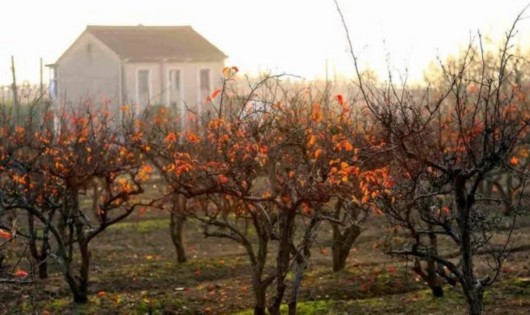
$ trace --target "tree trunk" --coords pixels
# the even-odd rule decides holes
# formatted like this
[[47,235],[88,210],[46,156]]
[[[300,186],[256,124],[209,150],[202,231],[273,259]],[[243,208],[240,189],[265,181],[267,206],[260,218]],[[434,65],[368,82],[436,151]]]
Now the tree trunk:
[[38,274],[40,279],[48,279],[48,267],[47,263],[48,255],[48,248],[47,231],[43,232],[43,237],[41,250],[39,251],[37,247],[37,237],[35,227],[35,219],[33,214],[28,214],[28,226],[30,237],[28,245],[32,256],[35,260],[36,264],[38,267]]
[[[185,248],[183,235],[185,216],[177,211],[174,203],[174,208],[170,215],[170,231],[171,239],[176,251],[177,257],[177,263],[183,263],[187,261],[187,257]],[[173,202],[177,203],[176,201]]]
[[276,262],[276,293],[269,308],[269,313],[272,315],[280,315],[280,306],[287,286],[285,280],[289,267],[290,257],[292,250],[292,244],[294,229],[295,209],[281,209],[279,216],[280,241],[278,246],[278,250]]
[[[427,258],[426,261],[427,266],[425,273],[421,265],[421,261],[418,259],[415,260],[415,265],[414,269],[422,278],[427,284],[431,290],[434,297],[443,297],[444,293],[441,281],[436,271],[436,262],[431,258]],[[428,222],[428,230],[429,246],[428,248],[432,256],[438,255],[438,248],[437,237],[434,231],[432,224]],[[430,210],[430,205],[426,205],[424,209],[423,215],[429,220],[433,220],[432,214]]]
[[87,292],[85,290],[84,294],[79,284],[76,280],[71,271],[71,266],[69,263],[66,267],[65,265],[66,270],[63,271],[64,276],[68,284],[70,291],[71,291],[74,303],[79,304],[83,304],[88,302]]
[[80,245],[81,259],[80,274],[78,277],[73,275],[71,261],[71,259],[68,259],[67,254],[66,248],[59,248],[59,254],[63,261],[59,263],[61,263],[62,271],[68,285],[72,294],[73,299],[74,303],[79,304],[84,304],[88,302],[88,272],[89,260],[87,260],[88,256],[88,247]]
[[186,218],[185,213],[186,213],[187,201],[185,196],[181,195],[175,195],[172,200],[173,204],[173,207],[170,214],[170,233],[171,239],[176,251],[177,257],[177,263],[183,263],[188,261],[185,248],[183,232],[184,230],[184,223]]
[[258,237],[258,251],[255,260],[251,262],[253,270],[253,289],[255,298],[254,315],[266,315],[267,296],[266,298],[267,289],[272,282],[274,278],[269,277],[263,280],[263,276],[268,254],[268,244],[270,235],[267,227],[262,226],[263,218],[251,212],[251,216],[252,220],[246,220],[246,222],[252,222]]
[[[350,221],[348,226],[345,228],[343,233],[341,233],[340,225],[336,223],[331,222],[332,232],[332,256],[333,272],[337,272],[345,268],[346,262],[352,247],[355,241],[359,236],[361,231],[359,226],[352,221]],[[335,205],[334,219],[341,220],[341,214],[345,204],[340,198]],[[357,218],[358,213],[352,213],[353,218]]]
[[320,221],[318,221],[314,216],[306,229],[302,243],[303,244],[295,260],[294,280],[293,281],[292,292],[288,306],[289,310],[289,315],[295,315],[297,312],[297,301],[298,295],[303,277],[304,272],[307,267],[310,256],[310,249],[314,240],[316,236],[316,232]]
[[264,286],[262,282],[257,282],[253,287],[255,299],[254,314],[257,315],[264,315],[266,314],[265,309],[266,311],[266,292],[267,286]]
[[[85,225],[81,221],[79,215],[75,215],[75,226],[80,257],[81,260],[79,270],[78,285],[78,289],[74,296],[74,302],[82,304],[88,302],[88,290],[89,270],[90,264],[89,239],[86,237],[84,229],[85,229]],[[78,200],[76,197],[76,204],[78,204]]]
[[439,298],[443,297],[444,295],[442,284],[439,277],[436,272],[436,268],[435,263],[431,258],[427,262],[427,283],[431,290],[433,296]]
[[465,296],[468,303],[469,309],[469,314],[472,315],[481,315],[483,310],[483,293],[479,290],[475,289],[471,289],[471,294]]
[[89,274],[90,258],[90,254],[88,248],[88,244],[80,244],[81,263],[79,273],[79,282],[78,295],[74,297],[74,303],[86,303],[88,300],[87,295],[88,297],[88,284]]
[[469,315],[480,315],[482,312],[482,304],[483,288],[482,284],[477,281],[474,271],[473,260],[472,233],[471,212],[475,200],[473,195],[467,193],[466,184],[466,179],[461,176],[457,175],[454,182],[454,189],[455,203],[458,211],[457,215],[457,219],[460,235],[460,249],[462,269],[462,276],[460,282],[468,303],[469,311]]
[[345,229],[343,233],[340,232],[340,227],[336,224],[332,224],[333,239],[332,244],[332,249],[333,271],[337,272],[345,268],[346,262],[352,247],[355,241],[359,236],[361,231],[359,226],[353,224],[349,226]]
[[[79,274],[77,278],[77,287],[73,291],[74,303],[83,304],[88,302],[88,283],[89,277],[90,255],[88,244],[90,240],[85,233],[85,225],[80,216],[79,203],[79,197],[77,189],[72,186],[70,193],[70,209],[73,209],[73,223],[70,224],[70,230],[75,232],[77,244],[79,249],[80,259]],[[71,232],[71,240],[73,236]],[[72,256],[70,256],[70,260],[72,260]],[[72,244],[71,248],[73,248]]]
[[427,284],[431,290],[433,297],[443,297],[444,295],[442,284],[436,272],[435,266],[435,262],[431,259],[427,260],[427,269],[425,272],[421,264],[421,262],[417,257],[415,260],[413,271],[417,273]]

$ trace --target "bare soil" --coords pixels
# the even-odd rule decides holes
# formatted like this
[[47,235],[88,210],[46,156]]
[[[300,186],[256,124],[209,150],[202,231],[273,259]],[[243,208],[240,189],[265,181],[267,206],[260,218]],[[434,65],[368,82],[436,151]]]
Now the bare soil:
[[[189,262],[177,265],[175,252],[169,237],[169,220],[164,212],[152,211],[143,215],[135,215],[126,222],[117,224],[94,240],[91,249],[92,258],[90,292],[90,302],[85,306],[72,305],[68,289],[62,277],[52,265],[50,278],[44,281],[36,279],[32,284],[0,284],[0,314],[251,314],[253,298],[251,286],[249,263],[242,247],[228,240],[203,237],[200,225],[192,221],[187,222],[186,238]],[[299,314],[467,314],[466,305],[458,287],[445,286],[445,298],[433,298],[428,288],[411,270],[410,262],[384,255],[377,246],[380,236],[381,219],[375,218],[365,228],[350,255],[346,270],[336,273],[331,272],[330,237],[327,224],[322,226],[322,233],[312,251],[311,264],[305,274],[299,307]],[[513,252],[505,265],[500,280],[486,292],[485,302],[486,314],[530,314],[530,251]],[[516,245],[530,243],[530,227],[521,225],[516,232]],[[8,265],[16,252],[8,253]],[[275,253],[271,250],[271,261]],[[4,273],[13,272],[7,268]]]

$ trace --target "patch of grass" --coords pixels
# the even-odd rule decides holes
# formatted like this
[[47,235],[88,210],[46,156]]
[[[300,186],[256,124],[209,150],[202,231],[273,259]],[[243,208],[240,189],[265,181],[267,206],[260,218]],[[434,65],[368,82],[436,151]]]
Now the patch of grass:
[[[502,290],[504,294],[507,294],[516,297],[521,297],[521,296],[530,298],[530,278],[528,277],[522,278],[517,277],[509,279],[502,282],[499,286]],[[485,292],[488,293],[488,291]]]
[[436,298],[432,297],[430,289],[423,290],[402,294],[378,296],[363,299],[345,300],[336,300],[329,303],[329,307],[326,314],[351,314],[353,310],[357,314],[409,314],[413,315],[430,314],[445,314],[447,309],[451,309],[453,314],[465,314],[467,310],[457,292],[448,292],[444,298]]
[[[316,301],[299,301],[297,304],[297,314],[306,315],[332,314],[326,312],[330,311],[330,306],[333,302],[326,300],[318,300]],[[253,309],[249,309],[233,314],[236,315],[254,315]],[[288,306],[284,303],[280,308],[281,313],[283,314],[288,312]]]
[[145,220],[134,222],[124,222],[118,223],[110,227],[112,229],[123,229],[132,230],[139,233],[149,233],[157,230],[164,229],[168,229],[170,222],[169,218],[160,218],[158,219],[153,219]]
[[88,303],[84,304],[76,304],[72,302],[71,297],[67,297],[59,298],[46,302],[41,305],[41,309],[56,314],[76,314],[81,315],[96,314],[100,308],[100,300],[96,297],[90,298]]
[[[325,311],[329,309],[330,304],[330,300],[319,300],[315,301],[302,301],[298,303],[297,304],[297,313],[300,314],[312,315],[321,314]],[[287,305],[282,305],[281,310],[282,312],[286,312],[289,310],[288,309]]]

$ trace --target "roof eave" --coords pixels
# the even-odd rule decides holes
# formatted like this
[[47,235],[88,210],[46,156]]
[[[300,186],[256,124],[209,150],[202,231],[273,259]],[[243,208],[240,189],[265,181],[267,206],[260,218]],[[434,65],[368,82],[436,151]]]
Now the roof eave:
[[171,57],[166,56],[164,57],[136,58],[132,57],[126,58],[121,58],[125,62],[131,63],[140,62],[174,62],[187,63],[210,62],[222,62],[228,57],[212,58],[191,58]]

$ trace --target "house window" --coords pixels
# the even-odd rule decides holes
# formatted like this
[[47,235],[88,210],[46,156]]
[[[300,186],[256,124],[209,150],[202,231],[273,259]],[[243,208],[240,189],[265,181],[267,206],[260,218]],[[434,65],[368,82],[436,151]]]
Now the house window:
[[169,71],[169,78],[170,90],[173,91],[180,91],[181,89],[181,72],[182,71],[173,69]]
[[200,98],[199,103],[203,103],[205,99],[207,99],[210,93],[211,89],[211,76],[210,69],[201,69],[199,73],[199,96]]
[[186,123],[185,119],[187,112],[184,101],[183,75],[183,71],[180,69],[168,69],[167,92],[167,103],[171,109],[174,114],[179,118],[180,125],[182,129],[186,128]]
[[200,85],[201,89],[205,89],[209,90],[210,88],[210,69],[201,69],[200,72]]
[[149,102],[151,92],[150,89],[150,71],[147,69],[139,69],[137,73],[137,102],[140,108],[140,109],[144,109]]
[[169,69],[168,74],[167,102],[169,106],[173,111],[178,112],[183,111],[183,102],[182,71],[179,69]]

